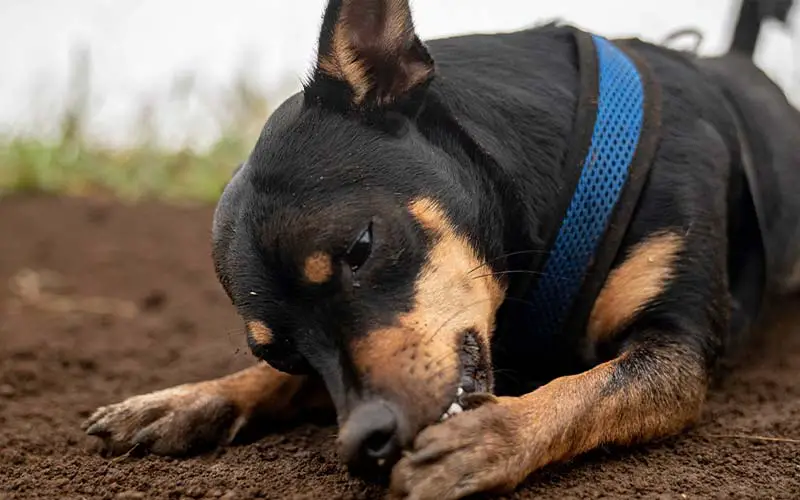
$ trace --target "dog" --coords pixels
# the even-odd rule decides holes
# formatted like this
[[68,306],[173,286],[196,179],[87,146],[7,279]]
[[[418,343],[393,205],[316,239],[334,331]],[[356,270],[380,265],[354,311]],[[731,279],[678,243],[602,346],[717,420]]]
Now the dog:
[[213,260],[217,277],[244,322],[248,343],[259,363],[223,378],[170,388],[98,409],[83,426],[115,453],[137,446],[156,454],[181,455],[232,442],[243,430],[320,412],[336,412],[340,456],[355,474],[388,477],[390,493],[400,497],[445,499],[513,490],[535,470],[606,445],[628,446],[678,434],[697,420],[722,355],[744,342],[769,295],[793,292],[800,282],[800,199],[791,191],[800,181],[800,153],[791,141],[800,136],[800,117],[777,86],[735,44],[727,54],[705,58],[632,39],[609,40],[566,25],[550,24],[512,33],[463,36],[422,42],[416,33],[407,0],[331,0],[324,13],[316,63],[302,91],[286,100],[268,120],[249,158],[236,170],[220,198],[213,219]]

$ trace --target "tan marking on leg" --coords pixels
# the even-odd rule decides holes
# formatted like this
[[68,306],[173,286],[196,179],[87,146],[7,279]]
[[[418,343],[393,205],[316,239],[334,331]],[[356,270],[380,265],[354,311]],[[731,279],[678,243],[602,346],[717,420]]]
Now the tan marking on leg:
[[262,321],[252,320],[247,322],[246,326],[249,334],[254,342],[260,345],[269,345],[273,339],[273,335],[271,329],[264,324]]
[[98,409],[83,425],[87,433],[102,438],[108,450],[114,453],[124,452],[143,443],[153,453],[168,455],[182,455],[197,445],[224,444],[231,442],[246,424],[261,418],[274,421],[289,421],[305,411],[333,408],[330,400],[318,379],[288,375],[272,368],[263,362],[255,366],[218,379],[182,385],[129,398],[119,403]]
[[332,403],[326,390],[319,380],[303,376],[290,375],[276,370],[262,361],[256,366],[210,382],[208,389],[231,401],[238,410],[238,415],[229,432],[228,442],[232,441],[242,428],[255,419],[265,419],[276,422],[289,422],[302,413],[309,411],[323,411],[332,409]]
[[698,418],[706,392],[706,378],[701,358],[683,347],[675,346],[663,349],[649,347],[643,352],[630,352],[581,374],[559,378],[524,397],[502,397],[423,430],[415,440],[413,450],[393,468],[391,489],[394,493],[415,498],[459,498],[481,492],[507,492],[515,488],[533,471],[551,463],[566,460],[604,444],[624,445],[676,434]]
[[[529,472],[553,462],[566,460],[604,444],[627,445],[677,434],[699,418],[707,389],[707,379],[701,357],[681,345],[658,349],[648,348],[646,355],[630,352],[581,374],[559,378],[522,398],[511,398],[506,401],[518,407],[518,427],[524,442],[534,454],[529,456]],[[636,368],[627,368],[634,363]]]
[[675,263],[684,243],[684,239],[673,233],[659,233],[634,246],[623,263],[611,272],[596,300],[587,325],[587,336],[594,342],[608,339],[632,321],[645,306],[663,292],[673,275]]
[[229,399],[238,407],[243,414],[262,416],[272,420],[286,421],[294,418],[297,414],[309,409],[318,409],[331,406],[330,400],[321,383],[317,379],[304,376],[291,375],[274,369],[266,363],[261,362],[255,366],[210,382],[212,390]]
[[213,381],[208,382],[208,389],[228,398],[245,413],[251,413],[257,410],[265,412],[271,416],[279,417],[290,408],[292,397],[297,393],[305,381],[304,377],[293,376],[276,370],[263,362],[261,362],[255,366]]
[[312,283],[319,284],[327,282],[333,274],[333,268],[331,256],[329,254],[322,252],[316,252],[306,258],[304,265],[304,275],[307,280]]
[[418,199],[409,205],[410,212],[428,232],[432,239],[432,246],[416,282],[413,306],[411,310],[398,316],[394,326],[371,332],[354,342],[352,349],[355,366],[372,386],[399,398],[410,407],[422,412],[419,418],[430,419],[432,414],[441,411],[441,405],[454,396],[444,391],[451,389],[457,381],[460,363],[458,356],[462,334],[468,329],[474,329],[488,355],[496,311],[503,299],[504,289],[496,277],[487,274],[485,265],[467,240],[457,233],[441,208],[430,199]]

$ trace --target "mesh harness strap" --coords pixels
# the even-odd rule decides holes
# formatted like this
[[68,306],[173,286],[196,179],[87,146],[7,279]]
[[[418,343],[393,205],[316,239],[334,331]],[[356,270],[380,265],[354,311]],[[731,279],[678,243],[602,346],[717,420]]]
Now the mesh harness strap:
[[658,141],[660,124],[660,90],[651,77],[648,68],[631,47],[622,42],[616,43],[575,29],[582,85],[572,146],[564,167],[572,170],[573,182],[561,210],[563,223],[543,239],[549,243],[547,255],[535,265],[536,277],[531,281],[527,300],[535,335],[550,337],[563,332],[575,337],[584,329],[593,304],[615,259],[646,179]]

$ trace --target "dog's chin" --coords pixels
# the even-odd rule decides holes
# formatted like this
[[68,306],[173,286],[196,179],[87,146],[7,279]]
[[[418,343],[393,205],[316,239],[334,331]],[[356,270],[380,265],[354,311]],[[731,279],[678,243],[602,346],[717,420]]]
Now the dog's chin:
[[477,407],[493,397],[492,392],[493,379],[489,351],[476,332],[472,330],[467,330],[464,335],[459,355],[460,363],[460,370],[457,388],[452,398],[447,404],[439,420],[441,422],[459,413]]

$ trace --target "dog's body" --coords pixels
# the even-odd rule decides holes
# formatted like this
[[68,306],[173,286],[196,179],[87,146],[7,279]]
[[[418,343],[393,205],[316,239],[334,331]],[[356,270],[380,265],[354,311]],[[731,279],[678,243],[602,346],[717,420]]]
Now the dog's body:
[[[305,89],[273,113],[249,161],[235,174],[219,204],[214,223],[214,260],[220,280],[245,320],[253,353],[269,362],[222,379],[169,389],[98,410],[87,422],[88,430],[121,451],[139,442],[157,453],[174,454],[228,441],[257,417],[294,418],[300,411],[334,407],[339,418],[342,455],[351,464],[381,469],[393,465],[392,490],[415,498],[458,497],[474,492],[514,488],[533,470],[604,444],[628,444],[677,433],[698,417],[717,358],[745,336],[767,293],[792,291],[800,282],[800,200],[790,194],[800,178],[800,156],[790,141],[800,135],[800,117],[773,83],[739,53],[703,60],[633,40],[617,42],[646,64],[661,90],[659,132],[649,172],[618,251],[580,334],[543,338],[526,319],[526,296],[532,256],[548,251],[541,235],[562,223],[558,207],[571,183],[564,161],[570,147],[581,88],[574,30],[552,25],[510,34],[458,37],[421,44],[414,34],[407,2],[331,1],[323,25],[317,69]],[[398,464],[401,449],[412,450]]]

